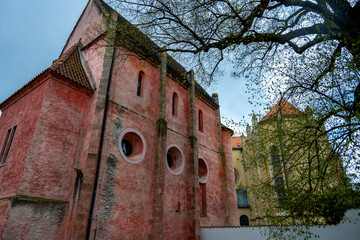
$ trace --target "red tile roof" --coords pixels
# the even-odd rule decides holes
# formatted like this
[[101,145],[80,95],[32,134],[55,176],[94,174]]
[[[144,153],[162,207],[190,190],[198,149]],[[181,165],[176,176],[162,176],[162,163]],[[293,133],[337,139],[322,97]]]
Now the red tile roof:
[[90,90],[92,90],[92,88],[88,80],[85,72],[82,66],[81,61],[79,49],[79,44],[77,44],[73,46],[58,59],[57,60],[53,62],[49,69],[59,74],[80,85]]
[[41,76],[47,72],[50,71],[57,73],[71,81],[90,90],[93,90],[88,80],[84,70],[82,66],[80,57],[79,48],[79,44],[75,44],[75,45],[71,47],[68,51],[61,55],[59,59],[55,60],[51,66],[43,71],[22,87],[1,103],[0,102],[0,106],[12,98],[27,87]]
[[305,114],[302,112],[287,101],[286,100],[282,98],[264,117],[259,121],[262,122],[271,118],[277,115],[278,108],[279,110],[280,108],[282,116],[291,115],[300,115]]

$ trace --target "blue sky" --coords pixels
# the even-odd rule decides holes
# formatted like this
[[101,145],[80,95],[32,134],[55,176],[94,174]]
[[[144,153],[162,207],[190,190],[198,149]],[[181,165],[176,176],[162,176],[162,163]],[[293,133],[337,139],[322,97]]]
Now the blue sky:
[[[0,11],[0,31],[1,35],[0,42],[0,103],[41,72],[51,65],[52,61],[58,58],[66,41],[87,3],[87,0],[18,0],[16,1],[2,1]],[[218,92],[220,100],[221,112],[222,116],[238,121],[243,119],[244,115],[249,122],[249,115],[253,108],[248,102],[244,80],[232,78],[226,73],[219,79],[217,84],[207,89],[209,93]]]

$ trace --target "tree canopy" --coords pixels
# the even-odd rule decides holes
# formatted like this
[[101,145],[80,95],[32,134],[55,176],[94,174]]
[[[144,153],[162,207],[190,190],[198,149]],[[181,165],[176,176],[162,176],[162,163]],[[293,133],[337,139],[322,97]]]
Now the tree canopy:
[[[257,63],[256,59],[265,60],[267,56],[274,57],[274,54],[281,54],[283,48],[279,48],[279,45],[284,45],[300,55],[308,49],[322,47],[323,43],[337,42],[331,49],[326,48],[330,57],[326,68],[319,77],[334,69],[335,61],[340,55],[343,48],[352,54],[352,59],[358,70],[360,65],[360,34],[359,30],[360,22],[360,5],[357,1],[337,0],[328,1],[318,0],[278,0],[268,1],[205,0],[110,0],[110,4],[121,5],[121,10],[126,9],[130,11],[129,16],[135,17],[132,21],[137,21],[139,27],[159,43],[165,46],[167,51],[187,53],[192,53],[197,55],[201,67],[207,67],[201,64],[205,62],[210,65],[211,71],[209,73],[211,78],[219,63],[227,55],[236,53],[237,59],[252,54],[252,59],[245,66]],[[252,45],[248,48],[243,48],[242,45]],[[204,60],[210,57],[211,62]]]

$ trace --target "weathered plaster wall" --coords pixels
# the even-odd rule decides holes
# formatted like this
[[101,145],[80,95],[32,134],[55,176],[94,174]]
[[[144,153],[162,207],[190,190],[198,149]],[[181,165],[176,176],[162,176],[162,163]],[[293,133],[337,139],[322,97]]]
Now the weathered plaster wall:
[[223,130],[222,132],[223,144],[223,148],[225,156],[226,161],[227,181],[228,200],[229,216],[229,225],[234,226],[238,226],[239,224],[239,218],[237,209],[236,188],[234,178],[234,167],[232,157],[231,136],[228,132]]
[[9,239],[13,240],[20,239],[57,239],[61,240],[64,239],[64,233],[61,229],[66,210],[66,204],[61,204],[45,202],[37,202],[12,200],[11,207],[7,223],[2,239]]
[[[190,113],[189,106],[189,95],[188,90],[183,87],[177,82],[173,80],[168,78],[167,81],[167,86],[166,99],[167,104],[166,113],[166,119],[168,123],[168,128],[174,131],[183,136],[189,136]],[[177,93],[177,101],[176,112],[174,116],[172,113],[172,109],[173,93]]]
[[[130,56],[118,49],[113,71],[110,108],[108,118],[106,138],[103,156],[99,188],[101,192],[97,199],[96,210],[97,214],[97,236],[102,238],[113,239],[119,236],[124,239],[146,238],[150,228],[151,211],[152,179],[154,172],[154,154],[156,142],[156,124],[159,108],[159,69],[149,63]],[[194,206],[190,206],[187,192],[189,177],[189,171],[188,160],[190,152],[189,129],[189,91],[168,77],[166,85],[166,120],[168,124],[167,145],[175,144],[182,151],[185,164],[183,171],[178,175],[171,174],[166,167],[166,155],[163,160],[165,181],[164,192],[164,239],[181,239],[191,236],[191,225],[193,220],[188,218],[187,213]],[[201,109],[204,116],[204,131],[200,133],[201,150],[199,154],[209,163],[210,174],[207,191],[208,219],[212,216],[211,224],[220,225],[224,223],[224,212],[225,200],[221,195],[221,182],[218,177],[222,175],[220,155],[218,151],[220,147],[219,125],[215,111],[201,100],[196,99],[197,111]],[[125,128],[133,128],[142,133],[146,141],[147,149],[144,160],[137,164],[128,163],[122,157],[118,148],[119,135]],[[172,98],[174,91],[178,95],[177,112],[174,117],[172,113]],[[136,95],[139,72],[144,72],[140,96]],[[119,234],[118,229],[124,229]]]
[[[190,153],[189,124],[190,124],[189,95],[188,90],[183,87],[177,82],[169,78],[167,79],[166,106],[166,119],[168,123],[167,146],[174,145],[179,149],[180,149],[183,155],[184,167],[181,173],[177,175],[175,175],[169,171],[166,165],[166,157],[164,156],[163,161],[165,172],[164,201],[164,239],[185,239],[191,237],[191,231],[190,227],[192,223],[193,219],[190,219],[188,213],[191,209],[191,201],[187,192],[188,186],[192,177],[190,173],[189,159]],[[173,97],[174,91],[177,95],[177,101],[175,115],[172,114]]]
[[[5,178],[1,187],[7,190],[2,197],[8,197],[17,194],[11,201],[11,207],[2,219],[0,232],[4,230],[2,239],[22,239],[28,237],[35,239],[41,239],[47,236],[53,239],[64,239],[66,231],[65,227],[67,223],[66,218],[69,214],[65,211],[73,204],[67,204],[72,196],[76,175],[74,168],[76,154],[78,150],[80,131],[84,124],[84,116],[88,108],[87,101],[90,97],[88,92],[86,93],[77,86],[66,82],[57,75],[58,81],[49,73],[45,73],[14,98],[15,102],[8,108],[3,111],[1,127],[5,130],[10,126],[17,124],[17,129],[12,146],[12,150],[0,176]],[[5,200],[2,200],[2,210],[5,214],[3,204]],[[61,202],[52,200],[60,200]]]
[[186,239],[191,236],[189,226],[192,220],[188,218],[187,212],[191,207],[187,198],[187,183],[190,177],[188,167],[189,169],[188,162],[190,151],[189,139],[182,136],[174,132],[168,131],[168,137],[167,142],[168,146],[174,144],[182,151],[183,157],[185,164],[183,171],[178,176],[171,173],[166,166],[166,159],[164,156],[163,162],[165,166],[165,176],[164,199],[164,239]]
[[[49,80],[42,94],[43,103],[36,104],[39,121],[33,124],[33,132],[36,127],[31,148],[23,175],[19,193],[33,197],[64,202],[41,202],[22,200],[15,201],[10,211],[5,236],[11,238],[31,232],[29,236],[36,238],[44,238],[46,231],[50,239],[61,239],[68,238],[81,239],[85,236],[100,138],[105,101],[107,78],[105,72],[110,70],[109,64],[104,61],[106,41],[101,40],[89,48],[85,48],[83,52],[89,66],[97,89],[91,97],[55,79]],[[153,214],[152,205],[155,151],[157,142],[156,122],[159,116],[159,68],[149,63],[130,56],[122,58],[120,49],[114,64],[110,101],[95,210],[92,230],[100,239],[147,239],[151,231]],[[166,156],[163,157],[164,171],[164,192],[160,194],[164,197],[163,239],[179,239],[190,238],[193,233],[193,219],[188,217],[188,213],[199,207],[192,205],[193,197],[188,192],[192,187],[190,166],[188,162],[191,152],[189,134],[190,122],[189,91],[168,77],[166,84],[166,96],[167,146],[174,144],[181,150],[185,164],[183,171],[177,175],[170,173],[166,166]],[[196,119],[200,109],[203,113],[203,132],[196,131],[199,144],[199,155],[207,161],[209,168],[209,176],[206,186],[207,215],[201,221],[202,225],[224,225],[226,210],[231,202],[231,182],[233,178],[233,166],[226,166],[228,193],[224,199],[222,159],[220,152],[221,146],[218,116],[215,110],[197,98],[196,103]],[[132,164],[123,159],[118,146],[120,133],[127,128],[133,128],[143,134],[146,144],[146,155],[140,163]],[[67,48],[78,40],[87,20],[100,13],[92,9],[91,2],[70,39]],[[75,167],[81,169],[85,175],[78,208],[74,207],[78,197],[74,194],[76,175]],[[172,115],[172,97],[174,92],[178,93],[177,114]],[[141,96],[136,95],[138,77],[140,70],[143,74]],[[23,211],[26,224],[21,225],[15,221]],[[1,212],[6,212],[8,205],[0,206]],[[18,227],[19,231],[12,232],[11,229]],[[229,152],[224,149],[226,160]],[[5,110],[1,119],[7,114]],[[37,112],[32,110],[33,117]],[[1,131],[6,132],[7,128]]]
[[[89,48],[84,49],[83,52],[85,58],[91,71],[91,76],[88,76],[88,78],[92,78],[95,84],[95,91],[89,100],[88,107],[86,112],[84,121],[85,123],[85,128],[83,141],[83,145],[80,156],[79,164],[79,168],[85,171],[85,167],[87,163],[88,154],[93,152],[93,154],[97,153],[97,148],[98,142],[96,141],[91,142],[91,137],[93,129],[93,124],[100,125],[99,116],[95,115],[96,108],[96,104],[98,100],[98,94],[100,86],[101,76],[102,78],[103,67],[105,52],[106,40],[100,40]],[[96,123],[93,122],[96,121]],[[99,133],[96,134],[99,135]]]
[[28,93],[19,99],[7,108],[2,110],[2,115],[0,119],[0,144],[2,146],[9,128],[17,124],[17,128],[7,160],[5,165],[0,167],[0,198],[9,197],[18,193],[18,190],[25,164],[26,159],[29,152],[42,104],[47,88],[48,82],[44,82],[41,84],[36,86],[32,84],[33,89],[28,91]]
[[[97,235],[103,239],[146,239],[150,228],[148,220],[151,218],[151,207],[150,199],[153,167],[154,149],[154,141],[156,134],[155,123],[121,107],[116,104],[111,104],[110,112],[108,122],[108,129],[106,137],[106,145],[103,152],[102,167],[100,175],[99,194],[97,198],[96,211],[97,221]],[[137,130],[143,134],[146,144],[146,153],[144,158],[140,163],[134,164],[125,161],[121,155],[118,145],[120,132],[127,128],[132,128]]]
[[[159,110],[159,96],[158,92],[159,86],[159,69],[154,67],[147,62],[132,56],[129,56],[130,53],[125,52],[118,48],[117,51],[117,55],[114,67],[111,94],[111,99],[118,104],[132,110],[145,117],[155,121]],[[137,96],[137,91],[138,77],[140,72],[143,72],[141,91],[140,96]]]
[[[219,124],[216,113],[216,111],[209,107],[207,104],[200,100],[201,99],[196,98],[196,107],[197,129],[197,136],[199,145],[201,145],[206,146],[206,147],[216,151],[219,151],[220,145],[219,126],[216,124]],[[198,126],[199,122],[198,115],[199,110],[201,110],[203,114],[203,132],[199,131],[199,127]]]
[[209,171],[209,175],[206,184],[206,216],[201,218],[201,226],[206,226],[225,225],[225,204],[224,200],[225,200],[222,196],[221,182],[220,178],[222,175],[221,162],[220,153],[213,151],[209,151],[205,146],[199,146],[199,155],[208,163]]
[[90,100],[89,107],[86,116],[86,125],[84,133],[83,146],[80,156],[79,167],[84,175],[83,182],[79,199],[79,203],[76,214],[75,224],[70,226],[74,228],[72,236],[72,239],[84,239],[86,235],[86,230],[89,217],[90,206],[91,202],[96,169],[98,156],[99,147],[105,103],[105,99],[108,79],[108,74],[111,62],[111,53],[106,46],[106,40],[99,40],[89,47],[84,49],[83,51],[87,64],[91,70],[91,76],[87,77],[93,79],[95,86],[95,91]]
[[5,228],[8,217],[9,212],[10,208],[10,199],[4,199],[0,200],[0,233],[0,237],[2,236]]
[[65,201],[69,201],[69,197],[71,196],[76,173],[74,168],[76,163],[75,160],[79,146],[81,129],[84,128],[84,120],[88,107],[88,102],[89,96],[76,90],[73,86],[68,86],[63,83],[53,78],[48,80],[48,85],[42,106],[30,151],[28,155],[19,190],[20,195]]
[[[155,119],[156,113],[157,92],[158,71],[146,62],[140,62],[138,59],[129,57],[126,62],[119,55],[115,62],[112,80],[111,97],[102,163],[100,174],[99,194],[97,198],[96,210],[97,222],[96,220],[97,237],[105,239],[145,239],[150,232],[151,206],[151,190],[153,170],[153,162],[155,149],[156,129]],[[132,128],[140,132],[144,137],[146,144],[146,153],[144,158],[140,163],[134,164],[125,161],[121,155],[118,145],[120,133],[127,128]],[[140,71],[144,71],[141,96],[136,95],[138,75]]]

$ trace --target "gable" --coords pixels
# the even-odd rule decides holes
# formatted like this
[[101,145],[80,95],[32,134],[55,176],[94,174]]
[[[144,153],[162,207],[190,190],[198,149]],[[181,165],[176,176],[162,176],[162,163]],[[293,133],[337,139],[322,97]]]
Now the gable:
[[96,4],[95,0],[90,0],[84,10],[67,40],[67,41],[60,55],[60,56],[68,50],[72,46],[81,40],[85,47],[87,45],[101,35],[106,31],[107,24],[104,20],[104,15],[98,4]]
[[285,116],[294,115],[300,115],[304,114],[304,113],[284,99],[282,98],[260,121],[261,122],[265,121],[273,117],[277,116],[278,111],[281,111],[281,115]]
[[79,50],[80,44],[76,44],[73,46],[58,59],[54,61],[52,65],[48,68],[39,74],[34,78],[6,99],[0,104],[0,109],[6,108],[7,104],[14,98],[19,96],[28,89],[33,87],[36,82],[41,80],[44,75],[54,73],[59,75],[65,78],[66,80],[78,85],[88,90],[92,91],[93,89],[88,79],[82,64]]

